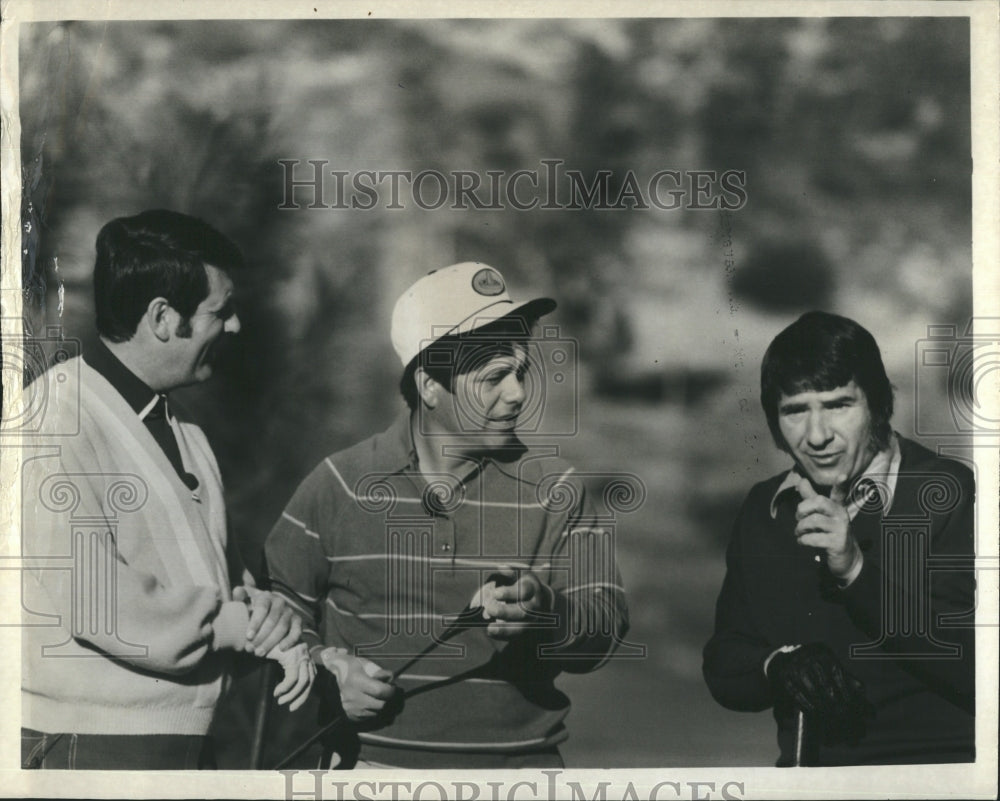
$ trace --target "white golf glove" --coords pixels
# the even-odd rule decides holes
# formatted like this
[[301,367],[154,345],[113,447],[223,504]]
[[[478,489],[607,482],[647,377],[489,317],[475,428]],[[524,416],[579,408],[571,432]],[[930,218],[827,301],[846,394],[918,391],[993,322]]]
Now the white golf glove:
[[277,646],[267,653],[266,658],[278,662],[284,670],[284,679],[275,687],[274,694],[279,705],[289,703],[289,711],[295,711],[306,701],[316,674],[316,667],[310,658],[306,644],[301,642],[283,651]]

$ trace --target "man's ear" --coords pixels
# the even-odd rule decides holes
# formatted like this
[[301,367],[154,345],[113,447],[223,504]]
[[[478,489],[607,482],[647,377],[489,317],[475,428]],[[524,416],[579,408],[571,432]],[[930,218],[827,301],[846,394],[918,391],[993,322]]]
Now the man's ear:
[[426,406],[431,409],[435,408],[439,401],[439,396],[443,389],[440,383],[429,375],[422,367],[417,367],[414,373],[414,380],[418,394]]
[[172,334],[172,320],[174,312],[168,301],[164,297],[155,297],[149,304],[143,317],[143,321],[156,339],[164,342],[169,340]]

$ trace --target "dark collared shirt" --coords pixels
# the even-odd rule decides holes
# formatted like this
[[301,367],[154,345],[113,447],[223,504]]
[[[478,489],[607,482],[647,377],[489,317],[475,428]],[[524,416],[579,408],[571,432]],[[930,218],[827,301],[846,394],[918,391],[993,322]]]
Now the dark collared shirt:
[[146,426],[184,483],[192,490],[200,486],[197,477],[185,470],[178,444],[170,424],[172,419],[166,395],[157,393],[125,366],[99,338],[83,357],[87,364],[104,377],[136,413]]

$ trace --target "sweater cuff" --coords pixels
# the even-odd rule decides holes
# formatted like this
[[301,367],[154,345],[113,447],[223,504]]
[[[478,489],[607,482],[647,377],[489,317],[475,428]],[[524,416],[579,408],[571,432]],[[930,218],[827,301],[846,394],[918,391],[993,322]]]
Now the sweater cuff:
[[858,577],[864,565],[864,557],[859,550],[858,556],[853,565],[846,575],[838,579],[838,584],[841,590],[848,588]]
[[212,623],[214,635],[213,648],[217,650],[227,648],[237,650],[242,650],[246,643],[246,633],[249,622],[249,610],[243,602],[237,601],[224,602]]
[[763,662],[763,672],[765,677],[769,679],[767,672],[770,663],[777,654],[782,653],[789,653],[794,651],[801,647],[800,645],[784,645],[770,653]]

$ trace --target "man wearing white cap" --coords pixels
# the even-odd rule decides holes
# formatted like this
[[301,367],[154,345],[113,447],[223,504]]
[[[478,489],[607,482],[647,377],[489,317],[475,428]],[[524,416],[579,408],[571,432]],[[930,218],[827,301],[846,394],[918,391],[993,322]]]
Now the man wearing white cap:
[[[561,767],[557,745],[567,737],[563,724],[570,702],[552,683],[561,671],[585,672],[608,660],[627,630],[627,607],[611,547],[582,485],[550,446],[540,453],[525,447],[517,433],[518,418],[527,405],[526,380],[533,325],[557,305],[549,297],[513,302],[498,271],[480,263],[463,263],[435,271],[416,282],[400,297],[393,312],[391,340],[404,368],[400,387],[408,407],[389,430],[324,460],[302,483],[269,536],[265,547],[274,584],[307,618],[303,634],[315,661],[335,677],[334,711],[352,722],[350,739],[340,735],[334,744],[343,764],[422,768]],[[448,623],[471,607],[470,624],[445,643],[441,635]]]

